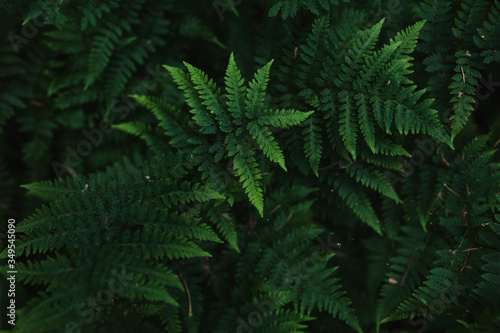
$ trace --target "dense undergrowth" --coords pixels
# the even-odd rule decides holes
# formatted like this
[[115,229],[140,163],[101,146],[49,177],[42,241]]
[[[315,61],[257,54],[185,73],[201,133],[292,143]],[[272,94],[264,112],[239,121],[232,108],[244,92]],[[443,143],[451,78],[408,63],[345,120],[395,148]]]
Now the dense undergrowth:
[[[0,218],[2,225],[2,310],[15,300],[15,317],[0,316],[0,329],[27,332],[494,332],[500,331],[500,165],[497,151],[500,140],[499,91],[500,1],[339,1],[335,0],[237,1],[68,0],[0,1],[0,138]],[[16,270],[15,295],[8,294],[12,267]],[[8,222],[15,220],[15,241],[7,236]]]

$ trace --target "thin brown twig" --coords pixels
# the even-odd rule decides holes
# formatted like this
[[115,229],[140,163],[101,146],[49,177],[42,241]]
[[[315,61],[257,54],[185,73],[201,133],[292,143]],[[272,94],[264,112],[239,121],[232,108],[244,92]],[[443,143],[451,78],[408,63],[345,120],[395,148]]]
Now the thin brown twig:
[[496,146],[500,143],[500,139],[498,140],[497,140],[493,147],[493,149],[497,147]]
[[277,231],[281,229],[289,222],[293,215],[294,211],[293,208],[292,210],[288,216],[284,224],[281,225],[277,227],[276,228],[275,230]]
[[469,248],[465,250],[462,251],[465,252],[477,250],[479,250],[479,248]]
[[271,211],[270,214],[273,214],[276,210],[280,208],[281,204],[276,205]]
[[403,277],[400,285],[403,286],[406,278],[408,274],[412,263],[414,259],[414,256],[416,251],[415,248],[412,252],[408,265],[405,271],[405,273]]
[[473,248],[471,247],[472,245],[467,249],[462,252],[467,252],[466,258],[463,264],[462,265],[461,271],[463,271],[464,268],[470,268],[470,266],[466,266],[467,261],[470,253],[470,251],[477,250],[479,249],[477,248]]
[[334,163],[324,167],[318,169],[318,172],[321,171],[329,169],[341,163],[342,162],[337,162],[335,163]]
[[462,210],[462,218],[466,227],[468,227],[468,222],[465,216],[468,214],[467,207],[467,205],[464,205],[464,208]]
[[454,191],[445,183],[442,184],[444,185],[446,189],[448,189],[450,192],[459,197],[461,197],[459,194]]
[[450,167],[450,163],[446,160],[443,153],[441,152],[440,154],[444,163],[448,166],[446,167]]
[[438,154],[443,144],[441,143],[438,148],[436,152],[436,154]]

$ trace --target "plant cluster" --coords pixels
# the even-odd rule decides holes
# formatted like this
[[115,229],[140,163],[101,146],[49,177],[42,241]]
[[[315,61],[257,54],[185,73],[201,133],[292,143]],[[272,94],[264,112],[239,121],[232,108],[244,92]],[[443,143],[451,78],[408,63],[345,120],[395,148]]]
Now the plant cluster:
[[472,0],[457,2],[432,0],[410,1],[300,0],[216,1],[88,0],[1,1],[0,92],[0,220],[16,219],[15,252],[9,250],[7,238],[2,238],[1,267],[4,275],[15,254],[17,277],[15,327],[2,315],[0,329],[18,332],[403,332],[495,332],[500,330],[500,169],[497,147],[500,142],[500,118],[497,111],[500,70],[500,1]]

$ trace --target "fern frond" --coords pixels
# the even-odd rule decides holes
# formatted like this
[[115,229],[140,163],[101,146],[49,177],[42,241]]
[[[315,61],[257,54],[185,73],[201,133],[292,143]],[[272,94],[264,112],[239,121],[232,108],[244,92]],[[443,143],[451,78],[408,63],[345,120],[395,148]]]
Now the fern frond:
[[369,187],[390,198],[398,202],[402,202],[396,193],[393,188],[387,181],[383,174],[378,170],[372,167],[363,167],[358,164],[353,164],[346,168],[347,173],[358,182],[361,182],[364,186]]
[[223,108],[220,102],[220,91],[212,80],[207,77],[202,71],[186,63],[183,64],[188,68],[188,70],[195,89],[199,95],[199,98],[203,101],[200,103],[207,108],[207,112],[213,113],[218,122],[220,130],[226,133],[230,133],[234,131],[230,119]]
[[173,79],[177,84],[180,89],[184,91],[184,95],[187,103],[191,108],[190,112],[193,114],[193,118],[196,122],[201,128],[200,132],[204,134],[212,134],[216,133],[216,125],[215,121],[209,112],[208,114],[202,105],[202,101],[191,82],[188,74],[184,73],[181,69],[164,65],[164,66],[169,72]]
[[249,83],[249,85],[246,97],[246,109],[245,116],[249,119],[253,119],[255,114],[263,108],[264,104],[265,93],[269,79],[269,73],[271,65],[274,61],[272,60],[263,67],[256,72],[253,79]]
[[103,31],[102,35],[96,36],[92,44],[92,50],[89,56],[89,66],[90,72],[86,79],[85,85],[85,89],[89,87],[104,70],[108,64],[116,44],[119,43],[119,37],[121,37],[122,32],[119,28],[117,29],[111,29]]
[[453,105],[454,114],[450,117],[452,133],[451,134],[452,141],[460,131],[461,131],[468,119],[470,114],[474,109],[473,105],[477,102],[471,97],[475,95],[475,88],[479,82],[477,80],[481,75],[478,70],[472,67],[470,58],[464,50],[458,50],[455,54],[457,65],[454,70],[453,81],[449,86],[452,97],[450,101]]
[[354,214],[359,217],[359,219],[368,225],[380,235],[382,232],[379,219],[369,199],[363,190],[355,186],[351,179],[347,177],[339,177],[333,181],[334,187],[341,199],[345,201]]
[[270,161],[277,163],[286,171],[287,171],[285,164],[284,157],[282,151],[275,140],[271,132],[262,128],[255,121],[250,121],[247,125],[248,130],[253,139],[255,139],[257,143],[263,152]]
[[301,134],[304,136],[304,149],[306,156],[309,160],[310,165],[313,171],[318,178],[318,167],[321,159],[322,149],[322,138],[320,125],[321,121],[317,118],[313,116],[305,121],[305,127]]
[[[441,141],[451,145],[451,141],[438,119],[437,111],[431,108],[434,99],[421,99],[425,92],[424,88],[419,90],[414,86],[402,86],[412,82],[405,76],[411,73],[410,68],[413,58],[408,55],[415,47],[418,34],[426,21],[422,21],[397,34],[394,40],[377,51],[374,50],[384,20],[352,37],[345,45],[353,45],[341,54],[334,54],[328,61],[321,75],[326,82],[330,82],[333,87],[322,90],[318,100],[327,120],[327,130],[332,144],[337,143],[339,134],[344,147],[355,160],[358,153],[358,134],[361,133],[367,145],[375,155],[379,129],[391,134],[394,125],[400,134],[417,133],[426,133]],[[332,120],[338,122],[338,135],[333,125],[328,125]]]
[[[235,174],[239,177],[246,194],[248,195],[250,201],[257,209],[262,216],[263,214],[263,191],[258,182],[263,178],[259,175],[260,171],[258,165],[254,156],[254,152],[251,150],[251,146],[247,143],[236,143],[235,148],[230,150],[229,156],[232,156],[234,151],[234,168]],[[228,148],[231,144],[228,141]],[[229,135],[228,138],[232,138]]]
[[246,99],[247,89],[244,84],[244,80],[241,76],[241,74],[235,62],[233,53],[231,53],[229,63],[226,72],[225,81],[227,94],[226,95],[227,100],[228,110],[232,115],[233,121],[236,125],[242,125],[241,121],[244,116],[244,102]]
[[266,109],[258,116],[257,122],[262,125],[268,125],[276,127],[285,128],[299,124],[303,121],[310,115],[315,111],[303,112],[295,110],[274,110]]

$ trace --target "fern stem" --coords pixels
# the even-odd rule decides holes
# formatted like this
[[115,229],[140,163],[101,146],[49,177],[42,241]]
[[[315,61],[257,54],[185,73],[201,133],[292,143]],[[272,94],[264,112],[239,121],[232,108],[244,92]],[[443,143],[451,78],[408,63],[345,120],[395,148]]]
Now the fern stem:
[[192,311],[192,306],[190,293],[187,284],[182,276],[181,272],[180,274],[179,272],[179,277],[180,277],[186,290],[188,298],[188,316],[191,317],[193,316]]

